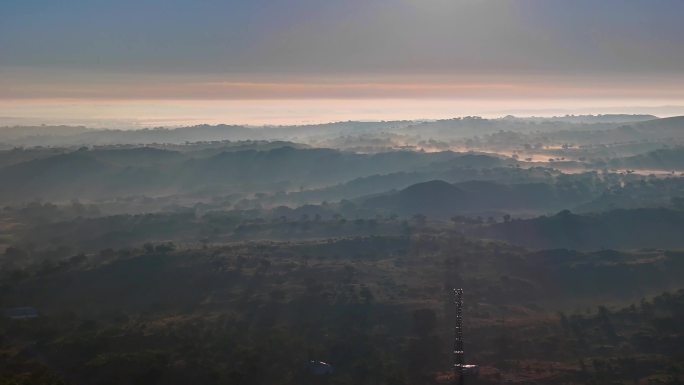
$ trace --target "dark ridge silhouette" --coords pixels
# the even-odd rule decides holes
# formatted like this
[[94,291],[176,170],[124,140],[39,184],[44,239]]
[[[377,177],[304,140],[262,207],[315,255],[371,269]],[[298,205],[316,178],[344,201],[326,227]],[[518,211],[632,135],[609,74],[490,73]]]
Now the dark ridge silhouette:
[[479,213],[495,210],[527,210],[536,211],[562,207],[579,203],[593,198],[593,194],[589,192],[583,192],[567,186],[558,186],[547,183],[534,183],[504,184],[488,181],[473,181],[450,184],[441,180],[435,180],[410,186],[402,190],[360,199],[363,207],[401,215],[411,215],[420,214],[436,218],[447,219],[456,214],[470,214]]
[[549,217],[541,217],[496,224],[472,230],[471,235],[499,239],[515,244],[535,248],[564,248],[584,250],[595,249],[679,248],[684,247],[684,238],[680,237],[684,230],[684,211],[660,208],[627,210],[614,210],[598,214],[577,215],[565,210]]
[[[652,151],[642,154],[610,160],[609,165],[614,168],[640,169],[655,170],[684,170],[684,147],[679,147],[675,148],[665,148]],[[684,131],[683,125],[682,131]]]

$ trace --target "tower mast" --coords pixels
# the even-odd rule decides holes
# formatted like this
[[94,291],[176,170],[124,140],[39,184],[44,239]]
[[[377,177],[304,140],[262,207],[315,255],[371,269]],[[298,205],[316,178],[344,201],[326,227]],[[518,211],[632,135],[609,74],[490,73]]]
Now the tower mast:
[[453,347],[454,359],[454,371],[455,377],[458,377],[458,384],[461,385],[465,384],[464,375],[464,368],[465,362],[464,355],[463,332],[463,320],[462,316],[463,300],[463,289],[453,289],[454,303],[456,306],[456,316],[454,330],[454,343]]

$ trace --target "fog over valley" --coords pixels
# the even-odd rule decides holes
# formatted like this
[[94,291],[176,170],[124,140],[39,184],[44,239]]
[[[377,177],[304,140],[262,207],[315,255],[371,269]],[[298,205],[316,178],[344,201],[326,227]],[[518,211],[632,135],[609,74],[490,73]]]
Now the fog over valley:
[[0,385],[684,385],[684,35],[684,1],[494,0],[142,0],[4,0],[0,9]]

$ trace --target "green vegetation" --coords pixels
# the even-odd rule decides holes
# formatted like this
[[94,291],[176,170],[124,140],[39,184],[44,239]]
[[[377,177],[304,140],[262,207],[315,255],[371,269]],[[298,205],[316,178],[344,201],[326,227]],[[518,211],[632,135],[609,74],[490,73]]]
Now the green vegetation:
[[[522,376],[541,367],[575,383],[607,375],[625,377],[672,376],[671,365],[678,365],[677,338],[681,338],[683,292],[638,303],[643,294],[662,292],[677,284],[684,271],[682,254],[653,252],[625,253],[616,252],[582,253],[566,251],[530,252],[504,244],[472,241],[448,231],[435,232],[422,229],[405,236],[379,236],[320,241],[243,243],[187,249],[168,244],[144,244],[140,248],[111,250],[57,258],[35,251],[5,251],[4,262],[20,257],[34,262],[26,266],[4,266],[2,304],[9,307],[30,303],[42,313],[36,320],[2,320],[2,348],[10,363],[67,383],[111,384],[120,383],[290,383],[308,380],[304,365],[311,358],[334,363],[337,371],[330,379],[334,383],[425,383],[449,366],[452,309],[447,305],[450,286],[468,287],[468,346],[470,360],[498,368],[499,376]],[[606,301],[639,304],[622,311],[589,310]],[[632,372],[622,361],[638,362],[641,368]]]
[[[682,119],[651,120],[649,116],[606,116],[482,119],[473,117],[429,122],[357,122],[291,127],[200,126],[189,128],[124,131],[61,127],[0,130],[0,200],[0,385],[33,384],[95,385],[136,384],[348,384],[426,385],[450,382],[454,312],[450,296],[452,287],[465,288],[466,360],[480,365],[479,384],[679,384],[684,382],[684,181],[677,173]],[[311,360],[330,363],[333,373],[316,375]],[[57,147],[29,147],[40,142]]]

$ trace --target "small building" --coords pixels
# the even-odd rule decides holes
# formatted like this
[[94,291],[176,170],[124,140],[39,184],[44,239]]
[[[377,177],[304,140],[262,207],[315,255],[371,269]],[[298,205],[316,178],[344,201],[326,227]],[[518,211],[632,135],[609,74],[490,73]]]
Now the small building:
[[27,319],[37,318],[39,314],[35,308],[31,307],[17,307],[15,308],[9,308],[4,310],[3,313],[7,318],[18,320]]
[[477,376],[479,373],[479,369],[478,365],[469,364],[465,364],[463,365],[462,366],[462,373],[467,376]]

